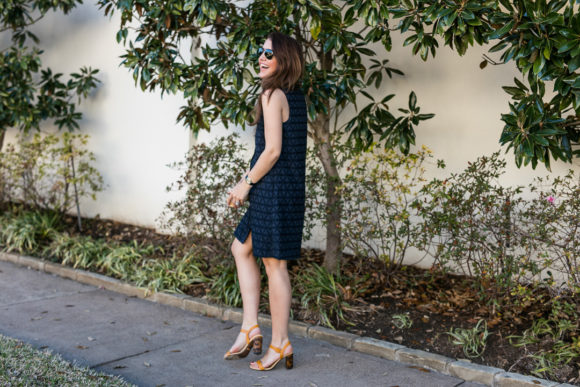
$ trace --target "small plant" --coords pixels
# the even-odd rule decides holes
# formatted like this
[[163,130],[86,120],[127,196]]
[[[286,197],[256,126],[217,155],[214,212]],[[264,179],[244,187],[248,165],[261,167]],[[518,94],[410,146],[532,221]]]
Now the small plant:
[[[517,347],[524,347],[535,364],[535,368],[530,372],[540,377],[550,377],[556,379],[562,379],[562,375],[556,375],[562,373],[567,365],[580,359],[580,340],[577,336],[580,332],[580,325],[576,308],[576,303],[561,300],[557,297],[552,300],[552,310],[548,318],[540,318],[534,321],[531,327],[520,336],[509,336],[510,342]],[[538,351],[535,347],[536,343],[551,344],[551,349]]]
[[421,227],[415,220],[415,203],[421,200],[420,186],[425,180],[423,176],[425,169],[423,165],[431,156],[431,152],[424,146],[419,152],[405,155],[392,149],[374,149],[356,156],[347,164],[347,171],[338,192],[343,196],[343,216],[341,226],[345,246],[359,256],[370,257],[383,263],[386,272],[400,269],[409,247],[415,246],[420,238]]
[[97,193],[103,190],[103,179],[99,173],[94,167],[95,155],[85,149],[88,141],[88,135],[74,134],[66,132],[59,136],[50,134],[44,136],[37,133],[26,141],[23,136],[19,137],[17,146],[9,143],[0,155],[0,199],[15,202],[22,202],[38,208],[49,209],[62,215],[76,207],[79,211],[79,199],[87,197],[95,199]]
[[[242,300],[235,262],[233,259],[229,258],[211,268],[210,279],[211,285],[207,296],[209,300],[229,306],[242,307]],[[260,269],[261,283],[261,288],[260,300],[268,300],[268,282],[266,274],[260,259],[258,257],[257,264]]]
[[539,261],[552,272],[560,273],[570,290],[580,292],[580,178],[571,170],[567,175],[554,178],[538,178],[529,186],[533,197],[526,205],[519,215],[521,226],[518,230],[522,239],[526,241],[526,247],[529,255],[537,256]]
[[209,281],[200,268],[201,264],[192,254],[183,258],[173,257],[170,259],[146,259],[138,268],[132,278],[137,286],[144,286],[156,292],[161,291],[167,291],[175,293],[183,293],[190,286],[195,283],[203,283]]
[[0,228],[0,244],[4,245],[7,251],[14,251],[31,254],[37,252],[43,244],[50,243],[59,233],[61,217],[57,213],[40,211],[25,211],[20,213],[8,215],[5,217]]
[[466,357],[471,358],[481,357],[486,347],[486,341],[489,335],[487,328],[487,324],[485,320],[479,320],[475,327],[470,329],[462,328],[456,328],[447,333],[451,338],[452,343],[461,346]]
[[524,187],[505,187],[499,184],[499,178],[505,171],[505,161],[500,158],[498,152],[489,157],[481,157],[469,164],[463,172],[455,174],[444,180],[435,179],[424,186],[423,193],[430,199],[418,204],[423,222],[423,250],[428,251],[435,259],[437,265],[478,279],[478,292],[481,299],[489,302],[492,308],[502,307],[511,304],[519,293],[516,288],[523,283],[532,283],[534,279],[542,270],[543,266],[529,256],[523,247],[525,242],[517,231],[519,220],[517,214],[526,203],[520,194]]
[[54,239],[44,250],[43,255],[59,262],[65,265],[70,265],[75,268],[88,269],[97,268],[99,263],[110,251],[112,247],[108,245],[105,241],[95,240],[89,237],[81,236],[70,236],[65,233],[60,233]]
[[212,283],[208,294],[208,298],[213,301],[224,304],[228,306],[241,307],[242,305],[242,299],[235,263],[232,262],[216,266],[217,276],[212,279]]
[[99,257],[97,261],[97,267],[107,275],[112,275],[120,279],[130,279],[136,271],[139,271],[145,257],[153,254],[156,249],[154,245],[141,245],[134,241],[133,243],[124,245],[112,245],[106,254]]
[[401,314],[395,314],[391,316],[392,323],[399,329],[407,329],[412,327],[413,323],[412,319],[410,317],[409,313],[403,313]]
[[[346,312],[360,312],[362,308],[353,306],[358,299],[359,294],[365,290],[360,288],[358,283],[350,285],[347,279],[339,274],[333,274],[328,271],[324,267],[314,264],[298,274],[294,280],[295,286],[294,291],[300,298],[302,306],[306,311],[305,319],[313,319],[322,324],[334,329],[334,324],[341,322],[351,325],[353,324],[346,318]],[[359,281],[364,281],[364,278]]]
[[238,143],[238,134],[233,134],[227,137],[223,137],[209,144],[199,144],[193,147],[186,157],[185,161],[175,163],[169,166],[184,172],[178,181],[166,188],[169,192],[185,190],[185,199],[168,203],[164,212],[159,219],[161,227],[189,236],[194,234],[212,239],[215,245],[219,246],[221,252],[229,255],[229,246],[234,230],[245,210],[234,210],[225,204],[227,193],[241,179],[248,161],[242,158],[245,148]]

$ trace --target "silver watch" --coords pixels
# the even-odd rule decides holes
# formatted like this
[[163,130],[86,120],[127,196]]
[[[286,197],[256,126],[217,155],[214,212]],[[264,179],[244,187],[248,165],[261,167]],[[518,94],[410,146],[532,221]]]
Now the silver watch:
[[254,184],[252,180],[249,176],[250,175],[245,175],[244,180],[245,178],[245,181],[248,185],[253,186]]

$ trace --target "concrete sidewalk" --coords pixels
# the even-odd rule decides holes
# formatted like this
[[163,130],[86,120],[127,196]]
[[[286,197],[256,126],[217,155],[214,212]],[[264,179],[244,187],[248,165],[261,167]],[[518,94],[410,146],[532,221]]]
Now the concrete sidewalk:
[[[222,357],[237,335],[238,325],[175,308],[120,294],[6,262],[0,261],[0,333],[23,340],[37,347],[47,347],[61,354],[64,358],[108,373],[120,375],[127,380],[140,386],[355,386],[432,386],[467,387],[480,385],[418,367],[411,366],[345,349],[316,339],[290,336],[295,352],[293,370],[286,370],[282,363],[271,372],[257,372],[249,369],[248,364],[258,356],[251,354],[245,359],[225,362]],[[264,326],[265,346],[269,343],[269,329]]]

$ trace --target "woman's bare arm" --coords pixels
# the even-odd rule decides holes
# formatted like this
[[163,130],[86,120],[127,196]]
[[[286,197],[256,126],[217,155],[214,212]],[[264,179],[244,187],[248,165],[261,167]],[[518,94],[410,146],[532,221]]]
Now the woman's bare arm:
[[[276,163],[280,155],[282,147],[282,129],[283,113],[287,103],[286,97],[282,91],[278,89],[273,91],[269,101],[266,92],[262,97],[262,106],[264,121],[265,149],[260,155],[254,166],[248,174],[253,183],[256,183],[264,177],[272,168]],[[237,207],[235,202],[240,202],[240,206],[246,200],[251,187],[244,180],[236,185],[229,195],[227,200],[227,204],[232,207]]]

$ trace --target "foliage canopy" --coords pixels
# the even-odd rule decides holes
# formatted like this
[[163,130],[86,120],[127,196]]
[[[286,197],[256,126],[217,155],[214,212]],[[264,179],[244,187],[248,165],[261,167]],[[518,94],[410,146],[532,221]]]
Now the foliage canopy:
[[87,67],[81,68],[79,73],[72,73],[66,82],[62,80],[62,73],[55,73],[49,68],[43,68],[40,57],[43,51],[38,48],[39,39],[28,28],[40,20],[50,11],[61,11],[66,14],[83,1],[80,0],[9,0],[0,2],[0,32],[10,32],[11,45],[5,48],[0,48],[0,150],[2,146],[4,133],[7,129],[13,127],[26,132],[32,129],[39,129],[41,122],[47,119],[53,119],[58,127],[73,130],[78,128],[82,114],[75,109],[82,98],[86,98],[91,90],[96,87],[98,81],[95,77],[98,71]]
[[[513,150],[517,166],[531,164],[535,168],[539,161],[550,167],[550,156],[557,160],[571,161],[575,157],[580,157],[580,73],[580,15],[577,11],[579,0],[534,1],[528,0],[447,1],[433,0],[402,0],[392,12],[394,17],[400,19],[397,30],[410,33],[404,44],[413,46],[413,53],[418,54],[425,60],[431,55],[435,55],[438,45],[437,37],[442,37],[445,44],[463,55],[470,45],[491,43],[490,54],[499,53],[500,57],[497,61],[487,57],[481,66],[514,62],[522,76],[522,80],[514,79],[515,84],[502,87],[511,97],[509,111],[501,116],[505,124],[499,142]],[[546,97],[546,88],[552,84],[554,97]]]
[[[580,16],[575,10],[579,0],[539,1],[524,0],[450,1],[439,0],[327,1],[321,0],[236,2],[221,0],[171,0],[162,3],[148,0],[100,0],[99,4],[109,13],[116,9],[121,10],[121,27],[117,36],[118,41],[127,39],[129,30],[135,27],[137,35],[132,38],[123,62],[134,71],[135,80],[143,89],[182,90],[190,104],[182,109],[178,118],[195,130],[206,129],[216,120],[244,125],[253,105],[258,84],[252,69],[257,59],[252,54],[270,30],[276,29],[296,36],[305,47],[307,66],[304,87],[310,102],[310,118],[315,125],[318,114],[330,117],[348,104],[357,102],[356,95],[371,97],[364,89],[372,84],[379,87],[384,77],[402,73],[390,66],[373,44],[381,44],[388,52],[392,47],[391,31],[399,31],[406,36],[405,44],[425,60],[435,55],[441,41],[462,55],[474,44],[493,44],[489,54],[500,53],[500,59],[487,58],[481,65],[514,62],[523,77],[502,88],[513,97],[508,110],[502,117],[505,125],[499,142],[514,151],[517,166],[542,163],[549,167],[551,158],[567,161],[580,156],[580,78],[577,71],[580,66]],[[395,117],[386,104],[393,96],[389,95],[358,110],[357,115],[343,127],[360,150],[378,139],[387,147],[399,146],[405,152],[414,141],[414,125],[432,116],[406,109],[401,117]],[[198,48],[203,34],[216,36],[218,44],[201,46],[201,55],[191,63],[181,56],[179,48],[181,40],[193,38]],[[554,97],[546,97],[546,87],[553,84]]]
[[[212,123],[219,120],[224,124],[234,123],[245,127],[254,106],[260,85],[257,75],[257,57],[255,53],[271,30],[279,30],[295,37],[304,48],[306,67],[303,88],[309,101],[309,119],[315,127],[320,120],[326,121],[340,113],[347,105],[360,103],[359,94],[367,97],[372,102],[361,108],[353,119],[341,126],[335,124],[333,129],[350,133],[353,144],[360,148],[367,147],[380,136],[385,145],[407,151],[414,142],[414,126],[433,115],[420,114],[414,93],[410,97],[410,110],[402,111],[403,116],[397,117],[388,110],[387,102],[395,95],[388,95],[376,101],[366,90],[372,86],[380,87],[385,78],[403,72],[389,66],[389,60],[379,56],[382,50],[372,49],[374,44],[382,45],[384,50],[389,51],[392,45],[387,26],[383,19],[389,15],[388,6],[381,5],[380,15],[360,1],[331,2],[327,1],[255,1],[251,2],[171,0],[160,4],[154,1],[133,1],[99,0],[107,15],[117,9],[121,12],[121,27],[117,35],[118,42],[130,40],[123,63],[132,70],[135,81],[143,90],[182,91],[189,104],[183,107],[177,118],[195,131],[210,129]],[[184,42],[190,42],[201,51],[190,61],[180,50]],[[366,23],[358,22],[363,15]],[[133,28],[136,34],[128,34]],[[316,129],[311,134],[316,137]]]

